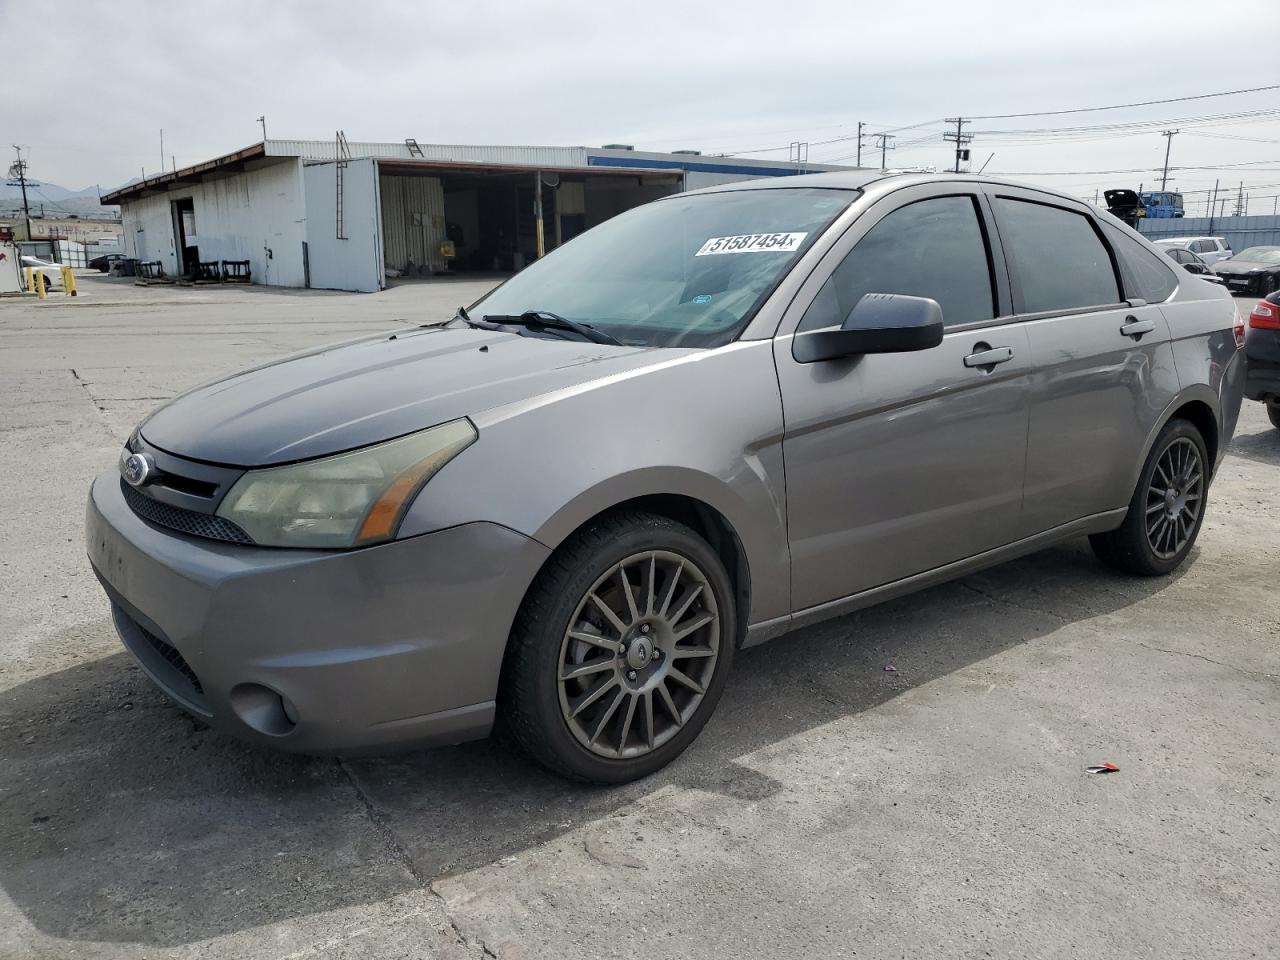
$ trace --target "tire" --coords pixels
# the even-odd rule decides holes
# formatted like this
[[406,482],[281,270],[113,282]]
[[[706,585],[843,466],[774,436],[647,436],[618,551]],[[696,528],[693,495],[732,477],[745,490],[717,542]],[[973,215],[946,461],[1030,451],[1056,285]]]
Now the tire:
[[[507,650],[500,691],[500,713],[510,734],[531,757],[558,774],[577,780],[606,784],[622,784],[657,771],[684,751],[705,725],[722,693],[731,665],[737,633],[733,587],[720,559],[709,544],[688,527],[664,516],[629,510],[598,519],[560,546],[539,573],[517,616]],[[614,611],[614,621],[604,615],[604,607]]]
[[1280,430],[1280,403],[1267,403],[1266,405],[1268,416],[1272,425]]
[[[1143,576],[1166,576],[1182,564],[1195,542],[1204,517],[1209,477],[1208,458],[1203,438],[1197,428],[1188,421],[1176,417],[1166,424],[1158,436],[1145,463],[1123,523],[1116,530],[1090,536],[1090,543],[1098,559],[1120,570]],[[1161,491],[1172,491],[1172,495],[1162,495]]]

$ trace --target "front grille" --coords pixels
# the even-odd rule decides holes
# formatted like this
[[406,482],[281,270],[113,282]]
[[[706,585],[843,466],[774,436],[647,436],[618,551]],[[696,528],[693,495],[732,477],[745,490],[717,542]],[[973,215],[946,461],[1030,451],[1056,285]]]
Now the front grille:
[[182,533],[203,538],[239,544],[254,544],[252,538],[235,523],[214,515],[204,514],[158,501],[146,496],[121,479],[121,488],[126,501],[132,510],[143,519],[160,526]]
[[141,636],[152,649],[180,674],[191,686],[197,694],[203,695],[203,688],[198,677],[177,649],[148,631],[135,621],[135,625]]

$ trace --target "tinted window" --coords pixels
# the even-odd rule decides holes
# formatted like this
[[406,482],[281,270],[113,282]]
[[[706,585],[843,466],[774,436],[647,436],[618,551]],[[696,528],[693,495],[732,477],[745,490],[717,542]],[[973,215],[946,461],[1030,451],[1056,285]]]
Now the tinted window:
[[[1162,302],[1172,295],[1178,284],[1177,273],[1169,268],[1159,255],[1150,251],[1124,229],[1104,223],[1103,229],[1117,256],[1125,289],[1126,298],[1139,298],[1151,303]],[[1179,263],[1199,262],[1198,258],[1186,250],[1170,250]]]
[[1044,204],[998,197],[995,202],[999,218],[1001,239],[1021,290],[1021,312],[1034,312],[1063,310],[1115,303],[1120,299],[1110,257],[1087,216]]
[[941,305],[945,323],[952,325],[994,318],[994,313],[988,254],[973,197],[955,196],[916,201],[887,215],[859,240],[832,274],[806,312],[799,329],[814,329],[841,324],[864,294],[872,292],[901,294],[932,298]]
[[1191,251],[1198,253],[1209,252],[1216,249],[1215,244],[1211,241],[1202,240],[1193,242],[1190,247]]

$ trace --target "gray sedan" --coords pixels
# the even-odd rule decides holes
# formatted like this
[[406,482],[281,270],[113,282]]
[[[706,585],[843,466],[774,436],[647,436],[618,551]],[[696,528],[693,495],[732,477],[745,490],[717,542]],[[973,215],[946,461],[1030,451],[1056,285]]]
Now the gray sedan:
[[1121,223],[1067,196],[979,178],[838,174],[783,177],[675,195],[615,217],[539,261],[449,321],[313,351],[193,389],[150,415],[128,441],[117,468],[94,481],[88,505],[87,547],[124,643],[155,682],[190,713],[254,742],[307,752],[366,751],[484,737],[500,717],[530,754],[557,772],[589,781],[622,782],[657,770],[689,746],[715,709],[737,649],[1084,534],[1105,563],[1137,575],[1166,575],[1186,559],[1203,521],[1210,481],[1237,423],[1243,375],[1230,296],[1184,271]]

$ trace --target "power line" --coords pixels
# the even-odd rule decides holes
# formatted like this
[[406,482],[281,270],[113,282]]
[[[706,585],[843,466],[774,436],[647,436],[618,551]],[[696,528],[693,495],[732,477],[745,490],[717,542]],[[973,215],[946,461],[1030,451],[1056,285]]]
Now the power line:
[[1039,116],[1053,116],[1078,113],[1096,112],[1120,109],[1124,109],[1229,96],[1280,89],[1280,83],[1264,86],[1190,96],[1086,108],[1077,108],[998,115],[987,115],[970,117],[975,120],[1010,119]]

